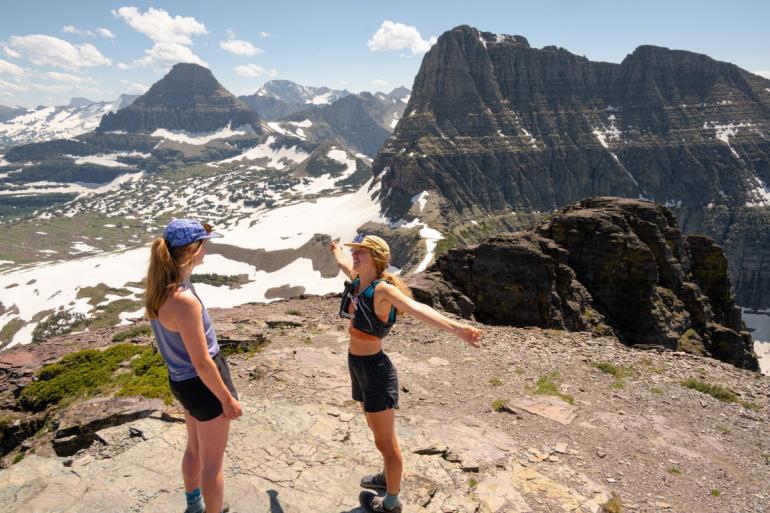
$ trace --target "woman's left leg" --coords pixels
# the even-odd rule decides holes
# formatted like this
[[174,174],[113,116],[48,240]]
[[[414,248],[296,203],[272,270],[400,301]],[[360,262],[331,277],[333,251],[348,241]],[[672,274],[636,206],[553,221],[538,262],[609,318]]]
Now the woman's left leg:
[[395,409],[391,408],[380,412],[370,413],[365,413],[367,421],[373,433],[376,447],[383,456],[387,486],[387,492],[390,496],[399,494],[403,468],[403,461],[401,452],[395,430]]

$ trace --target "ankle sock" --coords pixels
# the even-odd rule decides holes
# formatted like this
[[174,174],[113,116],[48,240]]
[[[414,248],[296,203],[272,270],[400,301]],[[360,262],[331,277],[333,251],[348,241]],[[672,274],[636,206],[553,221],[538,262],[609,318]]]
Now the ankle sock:
[[203,513],[205,507],[202,498],[200,488],[197,488],[190,492],[185,492],[186,501],[187,505],[186,513]]
[[399,494],[397,493],[393,495],[386,493],[384,498],[383,505],[385,509],[390,510],[394,509],[398,503]]

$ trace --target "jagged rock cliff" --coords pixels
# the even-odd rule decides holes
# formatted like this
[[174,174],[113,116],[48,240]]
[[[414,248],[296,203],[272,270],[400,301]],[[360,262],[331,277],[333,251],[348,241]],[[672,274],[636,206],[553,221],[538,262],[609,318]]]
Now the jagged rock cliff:
[[[649,199],[678,209],[687,233],[703,231],[724,245],[731,262],[731,273],[744,306],[770,306],[770,288],[761,286],[770,280],[770,230],[755,229],[746,219],[767,220],[770,199],[770,81],[727,63],[716,61],[704,55],[642,45],[619,64],[594,62],[558,47],[531,48],[524,37],[490,34],[462,25],[442,35],[422,61],[405,114],[374,162],[373,172],[382,177],[385,208],[394,219],[410,214],[411,198],[423,191],[434,191],[441,215],[432,222],[447,227],[460,218],[508,210],[548,211],[592,195],[608,195]],[[755,247],[763,248],[763,255],[744,253],[747,230]],[[715,219],[720,208],[728,213]]]
[[713,357],[750,370],[759,369],[750,334],[745,330],[729,279],[726,257],[710,238],[699,236],[682,237],[674,216],[668,209],[647,201],[599,197],[590,198],[564,208],[528,232],[493,237],[474,247],[451,250],[439,259],[426,278],[417,278],[412,284],[416,297],[466,316],[471,313],[481,322],[613,334],[628,345],[656,345]]

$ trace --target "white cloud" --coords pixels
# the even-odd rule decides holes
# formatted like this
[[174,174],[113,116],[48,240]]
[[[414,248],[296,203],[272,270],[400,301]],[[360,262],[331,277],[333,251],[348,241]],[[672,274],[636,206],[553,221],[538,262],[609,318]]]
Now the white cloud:
[[229,52],[241,56],[251,56],[263,53],[261,49],[255,47],[249,42],[237,39],[235,33],[231,30],[227,30],[228,35],[228,39],[220,42],[220,47]]
[[109,30],[105,28],[99,28],[95,31],[87,30],[82,30],[72,25],[67,25],[62,28],[62,32],[72,34],[78,35],[86,37],[94,37],[98,36],[105,37],[110,39],[114,39],[115,35]]
[[156,43],[152,48],[145,51],[145,57],[133,61],[131,66],[121,63],[117,66],[121,69],[127,69],[128,67],[151,67],[157,69],[164,69],[171,65],[181,62],[198,64],[204,66],[208,66],[202,59],[192,52],[190,48],[181,44],[173,43]]
[[770,70],[756,70],[751,72],[755,74],[761,76],[765,78],[770,79]]
[[381,79],[372,80],[371,84],[377,87],[387,87],[389,84],[389,82],[385,80]]
[[110,65],[111,61],[100,53],[98,49],[91,44],[73,45],[66,41],[55,37],[39,34],[34,34],[25,36],[11,36],[8,45],[13,53],[20,57],[24,57],[34,64],[41,66],[49,66],[72,69],[104,65]]
[[131,94],[143,94],[150,88],[146,85],[141,83],[131,83],[126,90],[126,93]]
[[21,67],[17,65],[4,60],[0,59],[0,75],[12,75],[16,77],[24,76],[25,70]]
[[0,89],[18,91],[22,91],[26,89],[26,88],[21,86],[21,85],[6,81],[2,80],[0,80]]
[[51,72],[42,73],[44,77],[54,81],[69,84],[94,83],[94,79],[88,76],[68,74],[68,73]]
[[106,28],[101,27],[96,29],[96,33],[101,36],[104,37],[111,39],[115,39],[116,36],[110,30]]
[[122,62],[118,62],[116,66],[118,69],[122,70],[126,70],[131,68],[132,67],[128,64]]
[[[236,74],[243,77],[255,77],[263,75],[267,73],[265,69],[258,65],[254,64],[249,64],[247,65],[240,65],[234,68]],[[272,72],[276,70],[271,70],[271,76],[273,76]]]
[[122,7],[112,11],[113,15],[122,19],[130,26],[139,32],[144,34],[157,43],[171,43],[179,45],[192,45],[191,36],[209,33],[204,24],[191,17],[176,16],[172,18],[166,10],[150,7],[144,14],[135,7]]
[[273,68],[274,69],[270,69],[269,73],[268,73],[271,78],[274,78],[278,76],[278,74],[279,74],[277,69]]
[[427,52],[436,41],[436,37],[432,37],[427,40],[423,39],[416,27],[386,20],[368,42],[368,46],[371,51],[400,50],[410,50],[413,55],[420,54]]
[[264,32],[264,31],[259,34],[262,38],[266,38],[270,37],[270,34],[267,32]]
[[3,52],[8,56],[12,58],[16,58],[18,59],[23,58],[21,54],[13,50],[4,44],[0,44],[3,48]]

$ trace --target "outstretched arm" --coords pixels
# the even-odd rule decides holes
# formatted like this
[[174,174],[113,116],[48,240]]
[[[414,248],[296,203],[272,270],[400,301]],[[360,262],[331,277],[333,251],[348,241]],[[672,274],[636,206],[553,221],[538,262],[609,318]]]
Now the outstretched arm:
[[405,295],[396,287],[390,284],[384,283],[377,287],[378,293],[398,310],[402,312],[411,314],[418,319],[446,332],[456,335],[470,345],[474,347],[480,347],[480,339],[483,331],[468,324],[462,323],[446,317],[427,305],[420,303]]
[[352,263],[349,257],[345,255],[338,241],[331,241],[330,249],[336,261],[338,267],[349,279],[353,280],[356,276],[353,270]]

